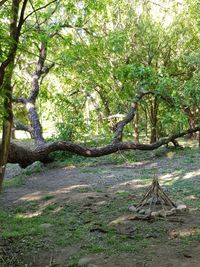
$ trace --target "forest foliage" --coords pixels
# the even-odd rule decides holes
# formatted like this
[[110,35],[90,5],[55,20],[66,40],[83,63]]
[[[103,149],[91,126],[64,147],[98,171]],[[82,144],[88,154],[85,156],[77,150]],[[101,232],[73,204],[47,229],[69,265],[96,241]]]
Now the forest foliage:
[[[87,136],[96,135],[109,136],[115,123],[127,113],[133,98],[142,86],[146,90],[152,90],[156,95],[146,97],[139,105],[138,109],[139,121],[139,132],[148,134],[155,126],[157,138],[188,126],[188,122],[194,126],[198,124],[200,96],[199,90],[199,19],[198,15],[199,7],[196,1],[173,1],[167,6],[165,1],[121,1],[117,3],[113,1],[54,1],[47,7],[37,11],[43,4],[48,4],[44,1],[31,1],[27,3],[26,16],[32,12],[23,25],[17,52],[12,82],[14,98],[28,97],[32,88],[32,78],[35,71],[41,46],[45,44],[47,52],[43,68],[50,68],[49,73],[43,73],[39,80],[40,88],[36,103],[37,110],[41,119],[54,121],[62,138],[74,140],[80,140]],[[1,62],[5,60],[12,41],[9,37],[9,30],[10,0],[1,7],[0,15],[1,21],[1,43],[0,52]],[[25,108],[22,103],[14,104],[14,116],[17,121],[30,125]],[[132,138],[134,125],[129,125],[126,130],[127,137]],[[1,99],[2,103],[3,92],[2,88]]]
[[[60,0],[46,1],[22,1],[0,1],[0,53],[1,71],[12,50],[15,49],[13,61],[7,68],[1,86],[0,96],[1,120],[2,125],[8,117],[9,109],[6,105],[7,98],[12,102],[12,109],[14,117],[12,129],[19,130],[26,130],[35,141],[36,145],[46,143],[42,133],[50,131],[47,121],[57,129],[52,138],[76,142],[88,142],[92,140],[106,144],[110,142],[117,127],[123,120],[123,134],[124,140],[128,141],[153,143],[168,135],[199,126],[200,114],[199,110],[200,102],[200,78],[199,71],[200,59],[199,30],[200,22],[199,13],[200,9],[198,1],[192,0],[153,1],[107,0],[64,1]],[[126,121],[126,115],[134,108],[134,115]],[[13,20],[15,21],[17,36],[12,34]],[[141,98],[136,97],[146,91]],[[196,137],[196,133],[191,133],[191,137]]]

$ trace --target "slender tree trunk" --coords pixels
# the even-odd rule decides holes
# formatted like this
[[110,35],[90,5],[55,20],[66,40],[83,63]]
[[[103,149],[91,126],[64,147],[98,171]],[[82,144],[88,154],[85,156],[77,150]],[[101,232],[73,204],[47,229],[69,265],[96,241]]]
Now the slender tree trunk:
[[[195,125],[198,125],[198,110],[197,112],[195,111],[199,109],[195,108],[193,108],[193,109],[186,106],[186,107],[183,108],[183,110],[187,117],[188,121],[188,123],[191,129],[197,126]],[[189,134],[189,137],[193,139],[198,139],[198,133],[193,133]]]
[[155,98],[150,101],[150,116],[151,126],[151,130],[150,143],[153,143],[157,141],[157,120],[158,106],[158,102],[157,97],[153,97]]
[[198,143],[200,149],[200,130],[198,133]]
[[157,138],[157,134],[156,123],[155,120],[152,125],[151,130],[150,143],[152,143],[156,142]]
[[6,74],[5,76],[5,83],[3,83],[3,87],[6,94],[5,97],[6,95],[4,102],[4,109],[6,113],[3,123],[2,145],[2,151],[0,155],[0,191],[1,193],[5,171],[7,160],[9,152],[10,143],[12,127],[13,123],[12,102],[12,91],[11,80],[13,68],[11,64],[7,70],[9,70],[7,74],[8,74],[8,78]]
[[142,110],[144,110],[145,118],[145,135],[147,139],[148,137],[148,113],[146,108],[144,105],[144,109]]
[[[190,115],[188,118],[189,125],[191,129],[195,127],[197,125],[195,120],[194,116]],[[190,133],[190,138],[195,139],[199,138],[198,137],[198,134],[196,133],[192,133],[191,135]]]
[[[0,66],[0,88],[3,92],[4,98],[4,105],[5,115],[3,121],[2,147],[0,155],[0,191],[2,190],[2,186],[5,172],[6,165],[8,157],[10,145],[11,133],[13,124],[12,101],[12,87],[11,83],[13,74],[14,64],[17,49],[19,41],[20,31],[21,33],[21,28],[24,22],[24,14],[28,0],[22,1],[22,6],[21,11],[19,16],[19,10],[20,0],[12,0],[11,10],[10,15],[10,47],[7,58]],[[19,21],[18,18],[19,17]]]
[[134,124],[134,139],[135,143],[139,143],[139,118],[138,103],[137,106],[137,110],[135,115]]
[[15,132],[14,122],[13,122],[11,134],[11,139],[16,139]]
[[12,127],[13,123],[12,102],[12,89],[11,82],[13,73],[15,56],[16,55],[17,45],[19,39],[17,25],[19,6],[19,1],[13,0],[12,2],[10,22],[10,34],[11,44],[10,49],[7,60],[6,60],[1,64],[0,75],[0,85],[4,95],[4,109],[5,115],[3,119],[3,123],[2,146],[2,150],[0,154],[0,191],[2,190],[2,186],[5,172],[6,165],[9,152],[10,143]]

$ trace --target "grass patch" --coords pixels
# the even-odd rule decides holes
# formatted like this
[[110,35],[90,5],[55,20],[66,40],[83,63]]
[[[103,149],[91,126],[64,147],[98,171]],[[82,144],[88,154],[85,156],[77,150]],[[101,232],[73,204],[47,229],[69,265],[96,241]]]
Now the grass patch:
[[[80,252],[83,254],[94,253],[117,254],[123,252],[132,252],[145,246],[142,235],[138,234],[135,240],[128,240],[126,236],[117,233],[115,229],[111,226],[109,224],[112,219],[117,217],[127,210],[128,201],[125,197],[112,201],[109,205],[98,207],[95,213],[88,209],[83,210],[82,207],[78,207],[74,205],[69,206],[64,203],[60,206],[60,203],[49,204],[46,208],[41,208],[42,204],[44,204],[49,200],[49,196],[45,196],[39,201],[33,201],[7,211],[1,212],[0,215],[1,235],[3,239],[7,240],[8,242],[12,241],[10,245],[13,251],[20,249],[24,254],[29,253],[33,250],[38,249],[46,250],[62,248],[80,243],[82,244]],[[69,262],[73,265],[73,260],[76,264],[76,260],[79,254]],[[52,225],[48,228],[42,227],[43,223]],[[61,206],[63,207],[55,215],[54,211]],[[21,267],[23,264],[23,257],[21,257]]]
[[[44,195],[40,200],[25,202],[18,206],[5,211],[0,212],[1,238],[9,244],[9,248],[14,252],[22,251],[25,255],[29,255],[36,251],[50,251],[56,249],[67,248],[71,246],[80,245],[80,251],[75,253],[70,259],[69,262],[59,266],[77,266],[78,259],[83,255],[102,253],[106,255],[118,255],[122,253],[133,253],[136,255],[149,249],[154,241],[154,244],[168,240],[167,232],[169,227],[174,228],[179,224],[168,224],[167,220],[157,221],[151,224],[145,221],[123,221],[123,217],[131,214],[128,211],[128,206],[133,205],[139,201],[142,195],[146,190],[145,186],[150,183],[154,175],[155,169],[150,168],[141,171],[138,175],[142,187],[137,189],[133,187],[135,199],[128,198],[131,193],[130,188],[120,189],[109,197],[104,198],[103,194],[97,194],[106,203],[102,205],[95,205],[95,199],[86,199],[91,202],[88,206],[83,203],[75,204],[66,202],[64,199],[58,201],[54,195],[48,194]],[[199,189],[200,185],[196,176],[189,179],[183,179],[185,173],[198,168],[199,158],[199,152],[187,149],[184,155],[183,150],[177,150],[172,159],[167,158],[167,162],[180,159],[182,160],[176,162],[181,165],[174,164],[175,169],[166,169],[164,174],[176,171],[178,178],[167,181],[162,180],[165,186],[170,190],[169,195],[174,200],[182,199],[187,205],[200,209]],[[74,164],[89,166],[98,163],[113,162],[118,158],[117,163],[126,161],[122,156],[118,155],[108,156],[94,161],[90,159],[82,160],[72,157],[68,163],[64,162],[64,166]],[[25,176],[20,176],[4,181],[4,186],[8,187],[15,186],[19,186],[24,183]],[[184,246],[190,245],[194,241],[200,240],[200,235],[198,231],[194,235],[187,237],[181,237],[179,245]],[[136,156],[132,153],[122,153],[128,157],[130,157],[129,162],[137,160],[137,157],[142,156],[142,153]],[[92,188],[80,187],[72,192],[85,193],[93,190]],[[25,266],[25,260],[24,256],[19,254],[18,258],[20,262],[12,266]],[[105,186],[93,189],[98,193],[107,193]],[[93,173],[97,171],[89,168],[86,168],[80,171],[86,173]],[[106,174],[106,169],[100,167],[97,173]],[[122,218],[121,222],[115,225],[110,223]],[[146,237],[157,233],[156,239]],[[191,159],[194,160],[197,167],[193,166]],[[163,157],[161,151],[156,157]],[[45,224],[49,224],[49,227],[44,227]],[[130,237],[129,228],[132,232]]]
[[54,195],[46,195],[41,198],[42,201],[46,201],[54,198]]
[[81,169],[80,172],[83,173],[96,173],[96,169]]
[[130,194],[129,192],[125,191],[117,191],[116,194],[117,195],[123,198],[127,198]]
[[[151,233],[157,233],[159,240],[166,234],[166,221],[157,221],[152,224],[143,221],[134,222],[130,229],[135,229],[131,240],[125,232],[118,232],[116,226],[111,226],[110,222],[122,216],[127,213],[127,207],[133,202],[127,198],[128,192],[124,191],[115,193],[120,197],[109,201],[108,205],[98,207],[95,212],[89,209],[85,209],[81,206],[73,205],[68,205],[64,203],[47,203],[50,199],[54,199],[52,195],[46,195],[38,201],[31,201],[11,210],[0,213],[1,236],[9,242],[12,241],[10,245],[13,251],[23,250],[24,254],[37,250],[49,250],[68,247],[77,244],[81,244],[80,252],[74,254],[69,263],[60,266],[77,266],[77,262],[81,255],[85,255],[93,253],[103,253],[107,255],[117,255],[123,253],[138,253],[143,249],[147,248],[152,244],[152,240],[145,237]],[[200,234],[187,238],[182,238],[182,243],[187,245],[193,239],[197,240]],[[42,227],[43,224],[49,224],[52,226],[48,228]],[[21,266],[25,263],[21,255],[20,262]],[[55,209],[62,207],[55,215]],[[41,208],[44,204],[48,205],[44,208]],[[31,214],[36,216],[29,217]]]
[[3,186],[5,188],[15,187],[19,187],[24,184],[26,177],[26,176],[22,174],[22,175],[15,176],[14,178],[6,179],[4,179]]

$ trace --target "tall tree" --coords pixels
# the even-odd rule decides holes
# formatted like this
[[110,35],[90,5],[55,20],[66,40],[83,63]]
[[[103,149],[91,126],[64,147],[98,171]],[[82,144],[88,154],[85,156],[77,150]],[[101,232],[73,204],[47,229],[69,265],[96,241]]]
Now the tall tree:
[[27,3],[28,0],[24,0],[21,4],[21,11],[20,8],[20,2],[22,1],[16,0],[12,0],[10,12],[10,24],[9,49],[8,54],[5,60],[1,63],[0,70],[0,86],[1,92],[4,98],[4,111],[5,113],[3,121],[2,149],[0,156],[0,192],[1,190],[4,176],[9,149],[10,143],[12,125],[13,125],[12,101],[12,79],[14,67],[14,63],[20,35],[21,29],[24,22],[24,15]]
[[[1,190],[9,151],[11,132],[13,124],[13,115],[12,106],[13,92],[12,79],[14,71],[16,55],[20,39],[22,27],[26,21],[32,14],[36,14],[36,12],[47,7],[57,1],[54,0],[38,8],[31,11],[25,16],[25,12],[27,7],[28,0],[20,1],[22,0],[12,0],[10,5],[2,6],[0,15],[3,23],[8,18],[4,18],[4,13],[9,14],[9,36],[6,36],[8,42],[8,46],[5,50],[6,55],[4,57],[3,61],[0,66],[0,89],[1,95],[3,99],[4,112],[3,119],[2,147],[0,155],[0,190]],[[6,3],[3,1],[2,5]]]

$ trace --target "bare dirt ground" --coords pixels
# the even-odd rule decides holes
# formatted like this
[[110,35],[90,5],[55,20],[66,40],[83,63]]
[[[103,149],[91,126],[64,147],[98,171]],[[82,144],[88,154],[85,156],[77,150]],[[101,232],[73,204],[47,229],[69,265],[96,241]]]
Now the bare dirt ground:
[[[162,186],[166,187],[168,194],[173,198],[181,198],[189,206],[189,213],[179,216],[180,221],[171,221],[167,219],[159,225],[160,229],[156,229],[157,226],[155,222],[135,221],[130,219],[131,214],[128,210],[128,203],[123,212],[117,214],[116,218],[110,218],[110,223],[114,224],[117,231],[123,234],[130,234],[133,229],[140,227],[141,232],[143,225],[149,229],[149,235],[145,233],[144,239],[152,240],[147,247],[142,248],[139,253],[129,251],[116,254],[100,252],[81,255],[78,260],[78,266],[121,267],[137,267],[146,266],[151,267],[155,266],[164,267],[200,267],[200,213],[199,209],[200,187],[200,164],[199,153],[188,155],[182,153],[169,152],[163,157],[155,157],[148,160],[132,163],[126,163],[119,165],[97,163],[96,166],[76,167],[68,167],[45,170],[40,173],[32,175],[26,178],[24,184],[19,187],[13,187],[5,189],[1,197],[1,204],[2,210],[6,210],[23,205],[25,203],[36,200],[40,200],[45,196],[50,196],[58,203],[64,203],[70,205],[76,205],[81,209],[89,208],[95,212],[97,208],[105,203],[112,203],[120,200],[117,196],[132,200],[134,204],[141,198],[142,194],[150,183],[154,175],[158,177]],[[38,250],[36,256],[30,260],[27,254],[26,266],[77,266],[69,264],[71,257],[80,251],[83,244],[79,242],[70,246],[49,250]],[[50,199],[45,203],[49,203],[53,200]]]

